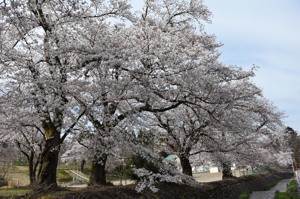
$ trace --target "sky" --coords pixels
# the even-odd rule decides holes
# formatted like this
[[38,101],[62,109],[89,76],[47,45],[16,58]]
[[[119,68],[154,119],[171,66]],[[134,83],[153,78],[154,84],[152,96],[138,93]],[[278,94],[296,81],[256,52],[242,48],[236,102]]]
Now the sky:
[[[281,111],[285,113],[284,123],[300,133],[300,35],[300,0],[253,0],[249,1],[237,0],[204,0],[205,4],[213,14],[211,24],[205,24],[205,29],[208,33],[216,35],[216,40],[224,44],[219,50],[221,52],[220,61],[227,64],[240,66],[246,70],[250,68],[254,65],[259,67],[253,80],[255,84],[263,90],[264,96],[272,102]],[[141,0],[132,0],[131,2],[133,7],[139,7],[143,4]]]
[[255,65],[259,67],[253,82],[262,89],[265,97],[271,101],[277,106],[279,110],[284,112],[285,116],[284,121],[286,126],[289,126],[300,133],[300,11],[300,0],[253,0],[249,1],[235,0],[206,0],[205,3],[213,14],[212,20],[212,24],[206,24],[206,31],[216,36],[217,40],[224,44],[220,49],[222,53],[220,60],[225,64],[231,64],[240,66],[247,69]]

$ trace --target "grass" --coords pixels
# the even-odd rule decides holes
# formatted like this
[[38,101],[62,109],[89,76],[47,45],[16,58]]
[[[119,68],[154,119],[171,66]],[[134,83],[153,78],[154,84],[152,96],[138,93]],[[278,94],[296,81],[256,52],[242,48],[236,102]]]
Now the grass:
[[276,191],[275,195],[275,199],[287,199],[287,192],[282,192]]
[[79,168],[78,164],[74,163],[70,164],[59,164],[57,169],[66,170],[75,170]]
[[29,170],[28,166],[10,166],[6,181],[12,181],[21,186],[25,186],[29,184]]
[[[57,181],[60,182],[64,183],[71,182],[73,179],[72,175],[66,170],[78,170],[79,168],[79,164],[59,164],[57,170]],[[90,164],[86,164],[82,173],[87,177],[89,177],[91,169],[91,165]]]
[[298,186],[299,186],[296,180],[294,178],[287,186],[287,190],[286,192],[282,192],[276,191],[275,195],[275,199],[300,199],[300,197],[297,192]]
[[[19,181],[21,186],[25,186],[29,184],[29,170],[28,166],[11,166],[9,169],[8,177],[8,181],[13,181],[17,183],[18,183]],[[57,181],[63,183],[71,182],[73,179],[72,175],[71,174],[67,172],[67,170],[71,170],[76,168],[76,165],[70,165],[60,164],[57,170]],[[88,173],[91,170],[87,170]]]
[[74,179],[73,178],[69,173],[64,170],[57,170],[57,181],[60,182],[70,182]]
[[238,199],[249,199],[250,195],[250,193],[248,192],[243,192],[239,197]]
[[0,196],[17,196],[24,195],[32,190],[28,188],[8,188],[6,189],[0,189]]
[[[63,170],[79,170],[79,164],[59,164],[57,169],[58,171]],[[84,174],[87,176],[89,176],[91,171],[91,164],[85,164],[84,168],[82,172]]]

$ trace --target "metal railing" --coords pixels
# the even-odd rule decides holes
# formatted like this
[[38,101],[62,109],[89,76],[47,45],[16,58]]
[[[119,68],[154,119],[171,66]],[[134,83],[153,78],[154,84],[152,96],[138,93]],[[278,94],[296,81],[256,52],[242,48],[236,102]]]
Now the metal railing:
[[71,170],[68,171],[72,174],[73,178],[73,182],[77,181],[81,181],[86,183],[90,180],[88,178],[83,175],[85,174],[80,173],[82,172]]

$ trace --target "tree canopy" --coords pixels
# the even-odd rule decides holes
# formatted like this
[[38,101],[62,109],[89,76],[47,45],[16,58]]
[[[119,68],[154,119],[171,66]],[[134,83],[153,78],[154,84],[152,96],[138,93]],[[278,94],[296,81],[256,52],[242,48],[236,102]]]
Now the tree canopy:
[[[1,85],[0,112],[6,117],[1,117],[2,136],[11,137],[25,156],[32,152],[37,161],[32,163],[35,169],[38,164],[37,184],[42,187],[57,186],[56,172],[61,144],[70,139],[69,156],[84,156],[92,165],[90,184],[106,184],[105,169],[107,159],[111,157],[122,159],[122,150],[129,150],[159,167],[161,172],[155,174],[140,168],[135,170],[142,180],[138,190],[157,180],[176,182],[179,178],[185,182],[190,182],[192,178],[186,175],[192,175],[190,157],[207,153],[213,154],[210,158],[225,157],[230,161],[234,160],[233,156],[240,157],[248,151],[261,153],[276,140],[282,140],[282,113],[264,97],[261,90],[251,81],[255,74],[255,68],[248,71],[233,65],[224,65],[218,60],[220,43],[216,41],[216,37],[205,32],[204,24],[210,21],[211,13],[201,0],[145,0],[143,10],[134,13],[126,0],[104,0],[100,1],[70,0],[65,1],[25,0],[8,0],[0,2],[0,77]],[[172,166],[162,161],[158,153],[162,150],[179,155],[184,176]],[[137,142],[137,134],[141,131],[150,132],[155,144],[150,147]]]

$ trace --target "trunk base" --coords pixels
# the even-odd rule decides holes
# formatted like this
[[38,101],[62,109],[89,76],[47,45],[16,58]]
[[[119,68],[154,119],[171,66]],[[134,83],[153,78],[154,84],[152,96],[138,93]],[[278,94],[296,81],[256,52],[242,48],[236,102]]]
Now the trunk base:
[[223,176],[222,174],[222,179],[225,179],[234,178],[234,177],[231,170],[231,164],[229,163],[223,163],[222,166],[223,170],[222,172]]
[[180,162],[182,169],[182,173],[189,176],[192,176],[192,168],[188,158],[184,156],[180,156]]
[[107,157],[107,155],[103,155],[102,157],[92,162],[92,166],[90,178],[89,182],[89,186],[95,186],[100,185],[101,186],[109,184],[106,181],[106,173],[105,168]]
[[59,145],[59,139],[57,137],[50,139],[46,140],[46,142],[44,150],[41,156],[42,161],[41,161],[39,170],[38,175],[38,185],[39,187],[48,189],[57,188],[57,178],[56,180],[57,173],[58,157],[60,148]]

